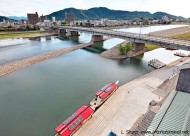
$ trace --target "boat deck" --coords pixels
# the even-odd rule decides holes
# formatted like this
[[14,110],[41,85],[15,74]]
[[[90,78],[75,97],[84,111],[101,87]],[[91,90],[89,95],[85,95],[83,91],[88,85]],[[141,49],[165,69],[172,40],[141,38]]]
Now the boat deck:
[[[82,126],[74,135],[75,136],[104,136],[108,135],[111,130],[115,133],[120,136],[121,135],[122,136],[121,131],[126,131],[131,129],[136,121],[138,120],[140,116],[141,116],[147,112],[149,107],[149,103],[153,100],[157,101],[161,101],[163,99],[164,95],[160,96],[159,93],[154,93],[155,90],[159,90],[158,87],[173,75],[173,71],[175,67],[171,67],[174,66],[180,63],[178,59],[177,64],[173,63],[161,69],[152,72],[144,76],[134,80],[120,87],[119,88],[93,115],[91,119]],[[125,135],[124,133],[123,136]]]
[[165,66],[166,66],[166,64],[156,59],[149,61],[148,65],[149,65],[157,69],[159,69]]
[[95,97],[90,103],[90,104],[93,109],[96,109],[99,105],[100,107],[101,102],[100,105],[96,99],[95,101]]
[[190,54],[186,54],[181,52],[176,52],[174,55],[182,57],[189,57],[190,55]]

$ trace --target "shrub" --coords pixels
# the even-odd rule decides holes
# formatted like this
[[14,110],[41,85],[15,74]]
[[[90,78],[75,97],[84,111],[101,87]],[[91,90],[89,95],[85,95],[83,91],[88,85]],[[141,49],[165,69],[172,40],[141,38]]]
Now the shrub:
[[61,21],[61,26],[66,26],[67,24],[66,20],[65,22],[64,20],[62,23]]
[[131,50],[132,46],[131,43],[128,43],[124,45],[120,45],[118,48],[118,49],[121,55],[122,54],[123,55],[127,53]]

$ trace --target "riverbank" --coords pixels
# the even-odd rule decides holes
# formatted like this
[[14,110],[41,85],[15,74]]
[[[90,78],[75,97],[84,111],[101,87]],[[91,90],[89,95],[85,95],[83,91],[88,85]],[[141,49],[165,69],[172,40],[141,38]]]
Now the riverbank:
[[14,38],[14,39],[19,38],[30,38],[39,37],[46,36],[55,35],[58,33],[55,31],[43,31],[45,32],[39,31],[19,31],[17,32],[0,32],[0,40]]
[[[145,46],[144,50],[138,51],[139,52],[135,51],[132,51],[132,50],[128,52],[128,53],[124,55],[120,54],[119,50],[118,52],[118,47],[127,43],[128,43],[128,41],[124,41],[124,42],[116,46],[115,46],[108,50],[100,54],[101,57],[108,59],[116,59],[116,60],[129,58],[132,57],[137,56],[146,52],[149,51],[159,48],[160,48],[159,46],[151,44],[145,44]],[[169,36],[174,38],[178,38],[188,40],[190,39],[190,31],[189,26],[185,26],[185,27],[174,28],[160,31],[158,31],[150,33],[150,35],[162,36],[166,36],[170,37]]]
[[76,50],[79,49],[89,46],[93,44],[92,42],[88,42],[90,43],[81,44],[71,47],[58,50],[49,52],[39,55],[24,59],[15,61],[16,62],[13,62],[0,66],[0,76],[6,75],[10,73],[18,70],[31,65],[42,61],[46,60],[62,55]]
[[[96,29],[100,29],[109,30],[116,29],[131,28],[136,28],[143,27],[141,28],[145,27],[149,27],[152,26],[150,27],[155,26],[161,26],[164,24],[152,24],[150,25],[142,25],[144,26],[138,25],[127,25],[117,26],[103,27],[93,27]],[[168,25],[189,25],[189,24],[184,22],[180,23],[181,22],[174,22],[176,23],[172,23]]]
[[146,44],[144,50],[138,51],[134,51],[132,50],[125,54],[124,55],[120,53],[118,49],[120,45],[121,46],[124,45],[128,43],[128,41],[126,41],[122,42],[122,43],[115,46],[108,50],[101,53],[100,56],[107,59],[111,59],[116,60],[125,59],[137,56],[142,54],[148,51],[150,51],[154,49],[159,48],[159,46],[148,44]]
[[160,31],[151,32],[150,35],[161,36],[170,37],[174,35],[180,35],[181,34],[190,32],[190,30],[189,26],[184,26],[186,27],[181,27],[169,29]]
[[[74,135],[75,136],[81,135],[100,136],[104,136],[108,134],[111,130],[118,135],[126,135],[120,132],[126,132],[126,130],[131,130],[135,124],[143,114],[146,114],[149,109],[149,103],[153,100],[157,102],[161,102],[168,94],[174,88],[175,84],[171,85],[171,83],[166,85],[165,87],[161,87],[169,80],[173,77],[177,68],[176,65],[181,64],[181,61],[190,60],[187,58],[183,58],[176,61],[161,69],[152,72],[119,87],[117,91],[98,109],[93,115],[91,119],[82,126]],[[163,88],[167,88],[167,92],[165,89]]]

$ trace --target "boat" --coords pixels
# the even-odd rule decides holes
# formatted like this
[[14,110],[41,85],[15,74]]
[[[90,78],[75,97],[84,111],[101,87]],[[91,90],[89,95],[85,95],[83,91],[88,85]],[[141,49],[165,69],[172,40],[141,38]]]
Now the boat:
[[94,112],[94,111],[90,106],[84,105],[82,106],[68,118],[62,123],[58,125],[55,129],[56,133],[57,132],[56,136],[69,136],[73,134],[81,125],[91,117]]
[[117,90],[119,81],[115,82],[117,83],[111,82],[110,82],[101,89],[100,90],[96,92],[96,96],[90,103],[91,106],[94,110],[103,104],[112,94],[113,93]]
[[189,57],[190,55],[190,54],[186,54],[181,52],[177,52],[173,54],[180,57]]

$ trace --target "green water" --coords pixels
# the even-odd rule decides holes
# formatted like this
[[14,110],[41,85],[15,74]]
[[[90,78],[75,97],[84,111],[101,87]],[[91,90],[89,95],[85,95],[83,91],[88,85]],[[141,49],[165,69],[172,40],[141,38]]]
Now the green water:
[[[116,39],[112,39],[101,43],[97,43],[94,48],[82,49],[45,61],[38,63],[5,76],[0,77],[0,136],[51,136],[55,134],[54,127],[63,121],[78,108],[83,104],[88,104],[94,97],[95,92],[110,81],[120,81],[120,85],[124,84],[153,70],[154,69],[148,66],[149,60],[161,57],[163,58],[172,59],[173,55],[171,52],[164,49],[158,49],[133,58],[119,61],[100,58],[99,53],[104,50],[109,46],[113,46],[122,41]],[[65,47],[68,42],[63,42],[63,46],[59,40],[54,40],[58,42],[44,43],[46,49],[50,43],[52,47],[60,48],[61,46]],[[69,42],[69,46],[74,46],[76,42]],[[32,42],[33,46],[37,46],[39,42]],[[7,53],[7,57],[12,56]],[[20,46],[21,49],[26,47]],[[56,47],[58,43],[59,47]]]

